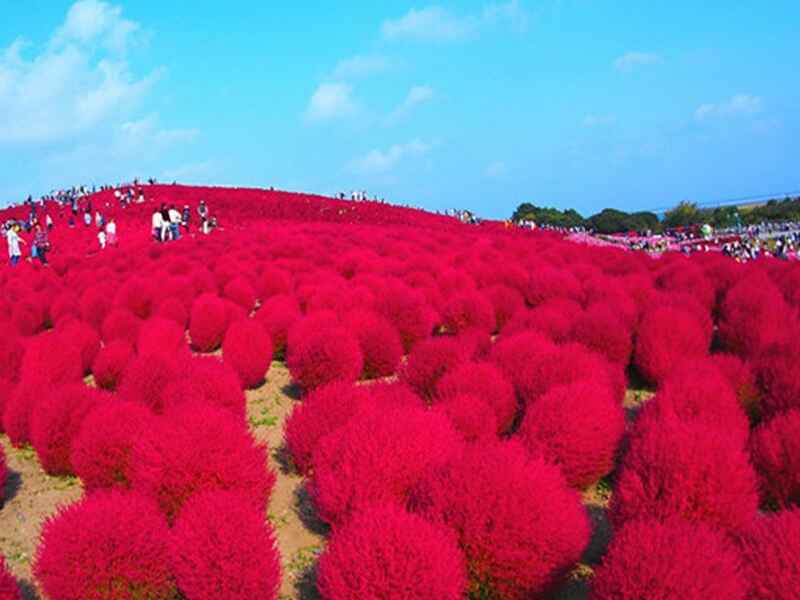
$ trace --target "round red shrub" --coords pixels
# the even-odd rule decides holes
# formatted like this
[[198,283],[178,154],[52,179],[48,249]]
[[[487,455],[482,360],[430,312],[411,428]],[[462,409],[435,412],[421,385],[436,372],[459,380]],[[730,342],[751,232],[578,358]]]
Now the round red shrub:
[[487,402],[494,410],[497,421],[497,433],[501,434],[507,432],[513,424],[517,411],[517,402],[513,386],[504,375],[500,369],[489,363],[468,362],[455,367],[442,377],[436,387],[436,399],[441,399],[464,394],[473,395]]
[[454,295],[445,303],[442,313],[442,319],[445,329],[453,335],[469,329],[477,329],[489,332],[495,331],[496,323],[493,306],[483,294],[473,290],[460,292]]
[[88,413],[98,404],[107,401],[104,393],[83,384],[71,384],[53,388],[41,396],[32,409],[30,421],[30,439],[44,471],[51,475],[67,475],[75,473],[70,458],[72,443]]
[[403,348],[400,336],[392,324],[382,317],[371,311],[363,310],[357,310],[351,312],[343,318],[343,323],[357,339],[364,358],[363,379],[372,379],[390,376],[394,374],[403,356]]
[[668,419],[633,436],[630,447],[624,458],[611,504],[611,518],[616,526],[637,518],[654,518],[661,521],[677,516],[693,522],[702,522],[715,527],[737,530],[747,526],[755,515],[758,504],[756,476],[740,438],[698,421],[686,422]]
[[529,306],[537,306],[553,298],[565,298],[578,301],[582,298],[582,290],[579,282],[572,274],[565,270],[544,265],[535,267],[530,273],[529,279],[525,293],[525,299]]
[[364,360],[358,341],[349,331],[340,326],[332,325],[309,333],[289,345],[286,363],[293,380],[303,389],[309,391],[327,383],[335,381],[347,381],[352,382],[358,379],[363,369]]
[[748,600],[791,600],[795,598],[800,587],[800,565],[797,559],[800,554],[800,509],[796,508],[757,518],[752,525],[739,539],[742,561],[742,569],[750,588]]
[[774,417],[754,430],[750,440],[750,449],[753,464],[759,476],[761,493],[765,501],[775,503],[784,507],[794,504],[800,505],[800,409],[796,409]]
[[259,296],[263,304],[266,300],[278,295],[289,294],[291,290],[291,279],[289,274],[285,271],[268,265],[263,268],[259,281],[260,283],[258,290]]
[[286,349],[288,333],[290,329],[302,316],[298,302],[294,297],[285,295],[274,295],[264,302],[256,313],[255,317],[264,327],[271,337],[276,356],[282,356]]
[[196,356],[179,362],[177,376],[164,387],[162,397],[165,410],[179,407],[189,402],[200,402],[227,410],[244,421],[246,409],[246,400],[239,377],[230,366],[213,356]]
[[[23,600],[17,582],[8,569],[4,557],[0,554],[0,600]],[[0,505],[2,501],[0,498]]]
[[414,485],[431,470],[443,465],[461,451],[463,442],[446,417],[420,408],[386,408],[379,410],[365,410],[352,417],[347,424],[320,440],[313,453],[314,472],[311,487],[312,496],[322,519],[333,525],[342,524],[361,509],[369,505],[388,503],[404,504]]
[[134,354],[134,350],[129,342],[122,340],[118,340],[112,342],[100,349],[96,357],[92,366],[92,371],[96,385],[101,388],[112,391],[116,389],[129,363],[133,360]]
[[172,522],[186,501],[194,494],[207,491],[222,490],[238,491],[247,498],[255,510],[264,510],[275,481],[275,475],[267,466],[267,447],[255,445],[243,422],[225,410],[198,403],[190,403],[159,419],[141,432],[133,447],[130,476],[133,489],[155,498],[163,511]]
[[281,581],[280,557],[273,532],[265,522],[263,512],[255,510],[249,500],[234,492],[217,491],[199,494],[189,499],[181,510],[170,533],[169,547],[170,565],[178,587],[183,595],[194,600],[216,600],[222,598],[233,600],[276,600]]
[[719,370],[732,386],[736,394],[740,405],[746,413],[752,418],[756,417],[760,411],[760,394],[756,384],[755,376],[749,364],[732,354],[719,353],[711,355],[711,361]]
[[501,335],[490,352],[490,361],[497,366],[513,384],[517,395],[521,398],[531,397],[534,395],[535,373],[530,372],[546,353],[555,349],[554,344],[541,333],[533,331],[528,331],[508,336]]
[[566,385],[558,385],[553,387],[528,408],[519,430],[520,439],[531,453],[541,455],[548,461],[560,467],[571,487],[584,488],[595,483],[614,468],[616,454],[625,429],[625,416],[621,403],[617,401],[606,384],[594,381],[583,381]]
[[81,361],[82,373],[86,374],[90,373],[92,364],[100,349],[101,345],[100,335],[88,324],[80,321],[71,319],[59,325],[58,329],[58,333],[73,344],[77,345],[81,356]]
[[524,297],[517,289],[504,285],[495,285],[482,290],[482,291],[491,304],[494,312],[495,320],[495,331],[502,331],[505,326],[514,314],[524,306]]
[[154,313],[155,317],[169,320],[174,322],[180,326],[182,330],[185,330],[189,321],[189,314],[187,309],[181,301],[176,298],[167,298],[159,304]]
[[20,371],[20,380],[30,383],[37,382],[37,386],[57,385],[67,383],[80,382],[83,378],[81,353],[79,345],[68,339],[61,332],[54,331],[31,338],[27,343]]
[[398,507],[388,505],[369,509],[358,515],[346,526],[336,532],[320,558],[317,582],[321,597],[325,600],[347,600],[357,598],[390,598],[400,600],[458,600],[464,597],[467,579],[464,558],[456,543],[453,535]]
[[455,429],[462,434],[467,443],[482,440],[489,440],[495,437],[498,429],[495,411],[488,402],[472,394],[460,394],[447,397],[435,405],[434,410],[448,417]]
[[27,337],[33,336],[42,330],[45,326],[45,320],[46,316],[41,308],[35,304],[33,300],[23,299],[14,304],[11,313],[11,321],[18,334]]
[[25,350],[25,344],[23,338],[12,331],[8,331],[6,335],[0,336],[0,379],[6,380],[12,382],[17,382],[19,379],[21,367]]
[[99,330],[112,305],[113,293],[113,289],[101,284],[92,286],[85,289],[80,297],[79,304],[81,319],[89,323],[94,327]]
[[264,380],[271,363],[273,354],[272,342],[269,335],[264,328],[258,321],[249,318],[234,322],[228,329],[225,335],[222,348],[224,361],[231,366],[238,375],[244,388],[254,388],[259,386]]
[[136,345],[143,322],[127,309],[115,309],[105,318],[102,324],[102,337],[105,343],[121,340],[125,341],[134,346]]
[[390,281],[376,290],[375,307],[376,311],[390,321],[400,334],[405,353],[409,353],[415,344],[431,335],[434,324],[434,315],[432,310],[427,304],[424,296],[421,292],[412,289],[401,283]]
[[134,402],[114,401],[100,404],[88,413],[71,445],[70,459],[76,475],[81,479],[85,490],[91,492],[101,489],[114,487],[128,489],[130,485],[131,456],[133,444],[147,427],[151,425],[155,416],[146,406]]
[[19,448],[30,442],[30,419],[33,408],[39,397],[40,382],[35,380],[24,380],[13,388],[4,403],[4,408],[2,418],[2,427],[13,446]]
[[286,444],[295,466],[302,475],[309,475],[313,468],[313,452],[321,438],[346,424],[367,401],[368,391],[365,386],[356,386],[351,383],[333,382],[316,389],[306,396],[303,402],[295,406],[285,424],[284,433]]
[[179,372],[180,367],[179,360],[163,352],[149,355],[139,355],[130,362],[123,375],[119,388],[119,397],[124,400],[138,402],[148,407],[156,413],[161,414],[165,408],[164,398],[166,389],[169,383],[175,380]]
[[194,301],[191,311],[189,332],[193,349],[202,352],[210,352],[218,348],[222,343],[228,323],[228,319],[225,303],[217,296],[210,294],[203,294]]
[[256,300],[256,293],[252,286],[241,277],[236,277],[227,283],[224,288],[223,297],[233,302],[242,308],[248,313],[253,310]]
[[416,345],[409,355],[407,361],[400,370],[400,378],[425,399],[432,399],[437,384],[443,375],[455,367],[468,361],[471,357],[472,351],[461,337],[442,336],[444,337],[435,337],[422,341]]
[[633,346],[630,331],[619,317],[617,313],[610,305],[598,304],[591,307],[577,317],[573,323],[569,339],[582,344],[588,348],[602,355],[611,362],[626,367],[630,360]]
[[794,409],[800,409],[800,366],[797,360],[796,339],[791,339],[770,345],[754,362],[754,366],[757,382],[763,393],[761,404],[762,412],[767,416],[775,415]]
[[188,347],[185,338],[185,330],[179,325],[171,320],[158,317],[154,317],[142,323],[137,342],[137,350],[139,355],[151,355],[162,354],[173,358],[181,353],[187,353]]
[[411,499],[410,507],[435,523],[441,523],[454,531],[466,558],[469,577],[468,592],[471,597],[509,599],[536,597],[549,589],[571,570],[588,544],[590,532],[589,520],[576,492],[569,489],[559,469],[539,459],[529,457],[521,445],[511,442],[469,447],[460,458],[455,458],[444,468],[431,473],[417,488]]
[[125,308],[141,319],[148,319],[151,315],[156,294],[155,283],[149,279],[137,276],[126,280],[119,289],[114,299],[114,305]]
[[148,598],[154,600],[171,600],[176,591],[169,569],[167,542],[169,533],[166,522],[153,501],[140,495],[114,491],[92,494],[61,510],[44,524],[32,571],[47,597],[53,600],[91,600]]
[[709,341],[702,328],[695,318],[678,309],[661,307],[656,307],[647,311],[642,318],[635,347],[634,362],[640,373],[649,381],[656,384],[661,382],[675,365],[684,360],[699,359],[708,353]]
[[621,600],[660,599],[705,600],[711,598],[722,598],[740,600],[747,598],[747,583],[740,570],[740,563],[736,549],[722,534],[702,524],[675,519],[665,523],[649,520],[636,521],[626,525],[615,535],[600,567],[596,569],[590,597],[594,600]]

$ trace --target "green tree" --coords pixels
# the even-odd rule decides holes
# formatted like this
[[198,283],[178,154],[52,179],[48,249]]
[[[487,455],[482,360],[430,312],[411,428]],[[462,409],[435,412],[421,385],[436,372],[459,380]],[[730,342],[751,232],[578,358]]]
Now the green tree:
[[683,227],[703,223],[703,215],[696,203],[684,201],[672,209],[666,212],[663,223],[664,227],[674,228],[679,227]]

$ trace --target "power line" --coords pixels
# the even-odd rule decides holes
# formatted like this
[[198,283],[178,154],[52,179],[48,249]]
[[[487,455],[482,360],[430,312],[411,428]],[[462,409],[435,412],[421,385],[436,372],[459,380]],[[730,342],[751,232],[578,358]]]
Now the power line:
[[[764,194],[734,198],[730,198],[722,200],[701,202],[696,203],[697,206],[706,208],[711,207],[718,207],[735,205],[747,202],[765,201],[781,199],[796,195],[800,195],[800,190],[772,193],[768,194]],[[648,209],[645,210],[649,212],[663,212],[675,208],[673,206]]]

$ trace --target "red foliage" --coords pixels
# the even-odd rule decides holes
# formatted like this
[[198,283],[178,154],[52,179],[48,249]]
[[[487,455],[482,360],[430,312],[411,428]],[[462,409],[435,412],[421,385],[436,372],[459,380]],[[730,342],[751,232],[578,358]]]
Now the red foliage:
[[8,331],[6,335],[0,336],[0,379],[14,382],[18,381],[25,349],[25,344],[23,338],[17,335],[12,331]]
[[756,383],[755,376],[749,364],[734,355],[733,354],[713,354],[710,359],[733,387],[740,405],[750,417],[755,417],[760,412],[760,395]]
[[591,600],[624,600],[657,599],[706,600],[712,598],[743,600],[747,597],[748,585],[740,570],[740,564],[736,549],[722,534],[702,524],[690,523],[676,519],[665,523],[648,520],[636,521],[626,525],[615,535],[600,567],[596,570],[592,585]]
[[203,294],[194,301],[191,311],[189,332],[193,349],[202,352],[210,352],[218,348],[222,343],[228,323],[228,319],[225,303],[217,296],[210,294]]
[[100,350],[101,344],[100,336],[92,327],[85,323],[77,320],[70,319],[59,324],[57,331],[64,339],[77,346],[80,353],[81,359],[82,374],[89,374],[94,360]]
[[234,415],[244,420],[246,409],[246,401],[239,378],[234,370],[216,357],[206,356],[197,356],[189,359],[181,360],[178,366],[178,375],[164,387],[162,397],[165,410],[178,407],[190,402],[200,402],[230,411]]
[[483,294],[477,291],[470,290],[458,293],[449,298],[443,307],[442,318],[445,329],[452,334],[457,334],[470,329],[476,329],[493,333],[496,327],[496,319],[493,306]]
[[118,340],[110,343],[102,348],[98,353],[95,359],[92,367],[92,371],[96,385],[103,389],[114,391],[116,389],[128,365],[134,357],[134,350],[129,342],[122,340]]
[[555,349],[554,344],[541,333],[533,331],[528,331],[508,336],[502,335],[495,344],[490,354],[490,360],[501,369],[514,386],[517,395],[521,398],[530,398],[534,396],[536,383],[535,376],[533,372],[534,366],[541,361],[543,356]]
[[184,331],[188,325],[189,317],[188,310],[180,300],[176,298],[167,298],[158,305],[153,316],[172,321],[179,325]]
[[169,534],[166,522],[153,501],[137,494],[123,493],[115,491],[94,494],[62,509],[44,525],[33,568],[34,574],[48,598],[55,600],[78,599],[93,600],[146,598],[156,600],[168,600],[174,597],[175,589],[168,567],[167,539]]
[[432,310],[427,304],[424,296],[421,292],[414,290],[399,282],[389,281],[376,291],[375,306],[376,311],[389,320],[399,332],[405,352],[409,353],[417,343],[431,335],[434,323],[434,315]]
[[406,362],[400,370],[400,378],[425,399],[432,399],[437,384],[441,377],[457,366],[468,361],[472,353],[470,348],[461,337],[444,336],[431,338],[418,343],[410,353]]
[[448,417],[455,429],[463,435],[464,439],[468,442],[491,440],[498,434],[497,418],[494,410],[489,402],[472,394],[461,394],[448,397],[435,404],[434,410]]
[[553,298],[563,298],[578,301],[582,298],[582,290],[580,284],[576,278],[566,270],[543,265],[534,268],[531,272],[527,287],[525,291],[525,299],[528,305],[535,307]]
[[81,383],[54,387],[40,397],[31,411],[30,424],[30,439],[44,471],[51,475],[73,475],[74,471],[70,458],[71,446],[86,416],[96,405],[107,401],[102,392]]
[[762,412],[766,415],[774,415],[794,409],[800,408],[800,366],[797,360],[796,338],[770,345],[762,355],[756,359],[754,366],[757,382],[763,393],[761,404]]
[[494,411],[497,421],[497,433],[501,434],[507,432],[513,424],[517,411],[517,402],[513,386],[504,375],[501,370],[488,362],[482,363],[468,362],[454,368],[442,377],[436,387],[436,397],[441,399],[464,394],[473,395],[487,402]]
[[584,381],[571,384],[554,386],[528,408],[519,431],[520,439],[532,454],[540,454],[548,461],[560,467],[570,485],[577,488],[584,488],[596,482],[614,468],[614,462],[625,427],[625,415],[621,404],[605,384],[594,381]]
[[223,297],[233,302],[242,308],[248,313],[253,310],[256,300],[256,293],[252,286],[247,281],[241,277],[236,277],[227,283],[224,288]]
[[700,358],[708,353],[709,341],[700,324],[690,315],[678,309],[663,307],[655,307],[645,313],[640,324],[635,350],[634,362],[640,373],[650,382],[658,384],[667,376],[672,368],[681,361]]
[[258,291],[262,304],[274,296],[288,294],[291,292],[291,277],[286,271],[269,266],[265,266],[261,272],[260,283]]
[[573,323],[569,337],[571,341],[577,342],[602,355],[612,363],[626,367],[630,361],[633,345],[630,331],[612,306],[605,304],[596,304],[577,317]]
[[796,508],[757,518],[752,525],[739,539],[742,561],[741,561],[743,573],[750,585],[748,600],[794,600],[800,587],[800,564],[797,559],[800,554],[800,509]]
[[313,453],[314,472],[311,487],[311,492],[322,519],[334,525],[342,524],[361,509],[369,505],[391,503],[403,505],[412,489],[428,472],[443,465],[461,451],[463,442],[446,417],[420,408],[394,408],[386,407],[381,410],[366,410],[352,417],[347,424],[320,440]]
[[32,338],[28,341],[20,369],[20,380],[30,383],[35,382],[39,385],[55,385],[78,382],[82,380],[82,360],[79,346],[57,331],[53,331]]
[[125,308],[141,319],[148,319],[151,315],[153,308],[156,292],[155,283],[149,279],[141,276],[134,276],[123,283],[114,298],[114,305]]
[[[0,554],[0,600],[22,600],[22,598],[17,582],[8,569],[4,559]],[[2,498],[0,498],[0,504],[2,504]]]
[[222,348],[224,361],[234,369],[239,377],[243,388],[256,388],[264,381],[272,360],[273,351],[271,338],[262,325],[257,321],[250,318],[237,321],[231,325],[225,335]]
[[242,493],[256,510],[263,510],[275,482],[275,474],[267,468],[267,450],[265,446],[256,446],[242,422],[225,410],[198,403],[191,403],[174,411],[145,428],[134,442],[130,476],[133,489],[144,493],[156,499],[162,511],[173,520],[189,497],[199,492],[219,490],[233,490]]
[[671,419],[662,421],[658,427],[647,428],[633,438],[623,462],[611,505],[611,517],[616,526],[637,518],[650,517],[661,520],[677,517],[718,527],[736,530],[747,526],[755,515],[758,504],[755,473],[743,448],[740,438],[698,421],[686,422]]
[[475,597],[519,600],[542,594],[573,568],[589,541],[590,529],[588,517],[576,493],[568,488],[560,471],[538,459],[530,459],[522,446],[512,442],[497,443],[471,447],[444,468],[431,473],[418,487],[411,500],[412,508],[437,523],[442,523],[453,530],[466,557],[469,576],[468,593]]
[[276,355],[283,355],[286,349],[288,333],[293,324],[297,322],[302,316],[298,302],[294,297],[285,295],[274,295],[264,302],[256,313],[255,317],[265,328],[271,337],[274,351]]
[[148,355],[139,355],[130,362],[123,375],[119,388],[119,397],[124,400],[138,402],[148,407],[155,412],[159,414],[163,412],[165,407],[164,397],[168,384],[176,379],[180,367],[178,359],[165,353],[157,353]]
[[348,600],[358,598],[388,598],[399,600],[458,600],[464,597],[467,581],[464,557],[451,534],[398,507],[387,505],[369,509],[358,515],[346,526],[336,531],[319,561],[318,588],[323,600]]
[[100,489],[116,487],[125,489],[130,488],[131,451],[134,443],[146,428],[150,426],[155,417],[147,407],[135,402],[113,401],[100,404],[88,413],[71,445],[70,460],[76,474],[82,480],[85,491],[92,492]]
[[514,314],[524,306],[524,297],[517,289],[504,285],[494,285],[482,291],[491,304],[494,311],[495,319],[495,331],[502,331],[505,326]]
[[102,337],[105,343],[109,343],[113,341],[122,340],[128,342],[134,347],[138,340],[140,330],[142,326],[142,321],[135,316],[129,311],[125,309],[116,309],[109,313],[102,324]]
[[338,381],[354,382],[362,373],[364,362],[363,356],[357,340],[347,329],[336,325],[331,325],[317,330],[308,332],[303,338],[290,341],[286,363],[293,379],[302,389],[309,391],[327,383]]
[[382,317],[371,311],[365,310],[357,310],[350,313],[343,318],[343,323],[357,339],[364,358],[363,378],[372,379],[390,376],[394,374],[403,356],[403,347],[399,334],[392,324]]
[[101,284],[92,286],[85,289],[80,297],[79,304],[81,319],[89,323],[98,330],[106,317],[112,305],[113,290]]
[[280,558],[273,533],[264,520],[263,511],[256,511],[249,500],[234,492],[217,491],[199,494],[189,499],[181,510],[170,533],[169,547],[170,565],[178,587],[183,595],[194,600],[217,600],[222,598],[233,600],[276,600],[281,579]]
[[759,477],[762,496],[767,501],[776,503],[784,507],[794,504],[800,505],[800,409],[796,409],[776,416],[753,431],[750,441],[750,446],[752,461]]
[[24,380],[14,388],[5,400],[2,418],[2,428],[7,435],[12,445],[19,448],[30,442],[30,417],[33,408],[38,399],[38,389],[40,382],[33,380]]

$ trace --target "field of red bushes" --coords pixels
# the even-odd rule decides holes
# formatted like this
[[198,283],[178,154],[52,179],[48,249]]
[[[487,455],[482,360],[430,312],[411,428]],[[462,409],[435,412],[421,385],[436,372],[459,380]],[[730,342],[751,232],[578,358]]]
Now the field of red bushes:
[[[575,244],[554,235],[493,225],[468,226],[435,214],[370,202],[348,202],[283,192],[145,185],[148,202],[121,210],[110,190],[91,196],[92,204],[117,220],[121,246],[98,252],[94,226],[69,228],[55,207],[50,268],[28,262],[0,269],[0,506],[0,525],[24,521],[33,554],[12,551],[18,542],[0,531],[0,600],[34,597],[52,600],[169,600],[319,598],[326,600],[521,600],[533,598],[789,600],[800,588],[800,265],[770,259],[742,265],[717,254],[649,256],[621,250]],[[194,206],[203,198],[222,228],[161,245],[150,237],[150,214],[162,202]],[[45,497],[47,508],[25,516],[21,496]]]

